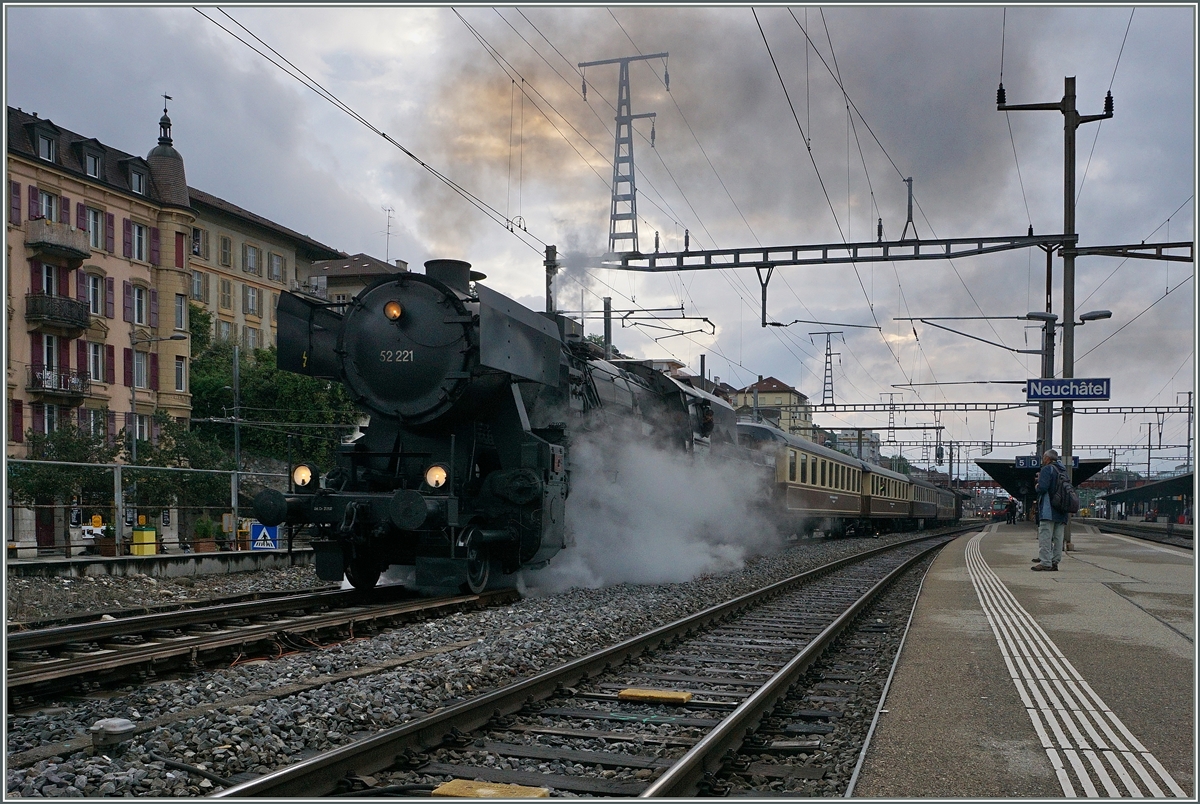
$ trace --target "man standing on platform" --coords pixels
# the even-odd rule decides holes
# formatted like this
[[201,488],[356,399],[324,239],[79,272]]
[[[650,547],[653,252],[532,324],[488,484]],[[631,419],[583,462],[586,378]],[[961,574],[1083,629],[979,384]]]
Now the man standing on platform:
[[1036,571],[1058,571],[1063,549],[1064,535],[1068,514],[1055,508],[1052,503],[1052,494],[1057,484],[1059,476],[1065,469],[1056,450],[1050,449],[1043,454],[1042,463],[1036,488],[1038,496],[1038,526],[1039,556],[1031,570]]

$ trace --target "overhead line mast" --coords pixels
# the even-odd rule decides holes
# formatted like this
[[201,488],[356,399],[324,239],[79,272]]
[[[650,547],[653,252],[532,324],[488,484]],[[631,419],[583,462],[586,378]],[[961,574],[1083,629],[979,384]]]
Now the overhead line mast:
[[[662,53],[587,62],[577,64],[581,70],[587,67],[618,63],[619,68],[613,172],[610,217],[609,253],[639,253],[637,225],[636,188],[634,165],[632,120],[647,118],[654,119],[657,113],[632,114],[629,72],[629,62],[667,57],[668,53]],[[650,147],[654,147],[655,133],[652,126]],[[584,100],[586,100],[586,76],[582,86]]]

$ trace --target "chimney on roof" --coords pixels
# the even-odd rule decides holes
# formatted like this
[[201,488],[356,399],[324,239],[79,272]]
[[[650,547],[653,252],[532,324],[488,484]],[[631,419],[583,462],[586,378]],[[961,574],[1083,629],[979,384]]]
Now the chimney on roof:
[[758,382],[762,382],[764,378],[763,375],[758,375]]
[[400,259],[396,259],[394,262],[399,272],[408,272],[408,265],[407,261]]

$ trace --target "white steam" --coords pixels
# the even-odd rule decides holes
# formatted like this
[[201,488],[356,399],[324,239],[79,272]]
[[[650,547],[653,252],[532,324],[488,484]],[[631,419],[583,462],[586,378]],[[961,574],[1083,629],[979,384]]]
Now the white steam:
[[677,449],[655,447],[639,439],[616,439],[612,432],[577,437],[571,448],[571,491],[565,508],[569,545],[545,569],[523,574],[529,586],[548,593],[575,586],[596,587],[622,583],[667,583],[687,581],[704,574],[728,572],[740,568],[747,557],[775,549],[781,544],[776,526],[770,520],[765,497],[767,487],[761,472],[749,471],[742,462],[688,455]]

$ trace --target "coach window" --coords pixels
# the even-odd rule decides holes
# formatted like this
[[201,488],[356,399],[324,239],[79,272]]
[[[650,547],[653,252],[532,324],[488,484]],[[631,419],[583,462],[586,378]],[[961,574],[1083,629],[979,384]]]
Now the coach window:
[[807,473],[807,454],[801,453],[799,458],[800,466],[800,482],[805,485],[808,482]]
[[794,450],[789,450],[789,464],[788,468],[789,480],[791,482],[795,482],[797,478],[797,452]]
[[825,487],[826,483],[826,462],[823,458],[820,462],[820,485]]

